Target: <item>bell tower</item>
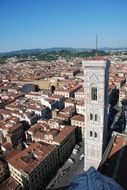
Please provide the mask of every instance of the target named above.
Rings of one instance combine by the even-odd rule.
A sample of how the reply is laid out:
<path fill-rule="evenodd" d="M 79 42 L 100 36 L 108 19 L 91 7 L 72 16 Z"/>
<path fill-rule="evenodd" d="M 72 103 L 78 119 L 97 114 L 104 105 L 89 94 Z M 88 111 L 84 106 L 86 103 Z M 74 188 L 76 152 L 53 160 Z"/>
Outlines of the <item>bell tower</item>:
<path fill-rule="evenodd" d="M 84 132 L 85 130 L 84 149 L 85 154 L 84 163 L 84 169 L 87 170 L 90 166 L 94 166 L 96 168 L 98 167 L 100 162 L 102 158 L 102 155 L 104 151 L 106 146 L 107 136 L 107 128 L 108 108 L 108 91 L 109 75 L 109 71 L 110 61 L 108 60 L 101 60 L 96 58 L 95 60 L 86 60 L 81 63 L 83 63 L 84 73 L 84 92 L 85 98 L 84 96 L 85 112 L 85 125 Z"/>

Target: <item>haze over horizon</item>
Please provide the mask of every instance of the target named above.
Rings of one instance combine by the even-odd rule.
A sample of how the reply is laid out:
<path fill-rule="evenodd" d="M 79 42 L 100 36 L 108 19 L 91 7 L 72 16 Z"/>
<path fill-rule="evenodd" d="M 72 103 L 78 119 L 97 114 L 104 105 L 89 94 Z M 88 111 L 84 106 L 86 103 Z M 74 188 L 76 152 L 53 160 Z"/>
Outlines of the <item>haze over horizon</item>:
<path fill-rule="evenodd" d="M 0 21 L 1 25 L 0 34 L 0 52 L 13 51 L 23 49 L 45 48 L 60 47 L 85 48 L 95 48 L 95 38 L 97 33 L 98 35 L 99 47 L 109 47 L 107 48 L 127 47 L 127 20 L 126 22 L 127 14 L 126 8 L 127 6 L 127 1 L 125 0 L 120 1 L 110 0 L 105 1 L 99 0 L 91 0 L 87 1 L 81 0 L 66 0 L 62 1 L 58 0 L 53 1 L 51 0 L 36 0 L 38 1 L 30 0 L 19 0 L 21 1 L 13 0 L 0 0 Z"/>

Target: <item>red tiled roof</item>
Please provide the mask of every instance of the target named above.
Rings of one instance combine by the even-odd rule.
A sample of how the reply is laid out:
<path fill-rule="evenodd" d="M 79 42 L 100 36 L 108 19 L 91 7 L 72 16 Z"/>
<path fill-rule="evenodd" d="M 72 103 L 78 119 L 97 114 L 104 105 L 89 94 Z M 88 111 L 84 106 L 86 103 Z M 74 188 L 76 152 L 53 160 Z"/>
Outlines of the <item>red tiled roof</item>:
<path fill-rule="evenodd" d="M 109 151 L 109 153 L 105 161 L 99 168 L 100 172 L 103 174 L 113 178 L 125 189 L 127 189 L 127 177 L 126 173 L 127 173 L 126 167 L 127 159 L 127 135 L 120 134 L 116 134 L 116 136 L 111 145 L 112 145 Z M 114 138 L 113 136 L 112 138 Z"/>
<path fill-rule="evenodd" d="M 8 160 L 8 163 L 12 165 L 15 168 L 19 170 L 21 169 L 22 170 L 27 173 L 31 173 L 47 156 L 57 147 L 55 145 L 51 145 L 41 144 L 37 142 L 35 143 L 33 143 L 27 148 L 22 151 L 21 151 L 15 156 L 14 156 Z M 36 155 L 35 157 L 31 155 Z"/>
<path fill-rule="evenodd" d="M 21 186 L 13 177 L 10 177 L 0 185 L 0 190 L 14 190 L 19 189 L 20 185 Z"/>

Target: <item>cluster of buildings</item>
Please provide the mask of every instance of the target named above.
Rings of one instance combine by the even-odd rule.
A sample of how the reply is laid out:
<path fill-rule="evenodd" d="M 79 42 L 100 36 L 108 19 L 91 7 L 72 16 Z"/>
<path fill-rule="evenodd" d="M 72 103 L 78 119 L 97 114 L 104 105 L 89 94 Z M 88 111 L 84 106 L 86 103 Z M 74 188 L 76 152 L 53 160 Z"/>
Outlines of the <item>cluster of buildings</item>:
<path fill-rule="evenodd" d="M 107 145 L 106 139 L 107 135 L 107 123 L 109 108 L 109 103 L 111 107 L 113 98 L 112 97 L 114 90 L 119 90 L 119 104 L 126 98 L 126 83 L 127 65 L 124 63 L 112 62 L 110 65 L 110 62 L 103 58 L 93 60 L 84 60 L 81 65 L 77 63 L 74 67 L 64 62 L 56 63 L 37 62 L 14 63 L 8 63 L 8 65 L 2 65 L 0 69 L 0 149 L 0 180 L 1 182 L 0 189 L 29 190 L 44 189 L 53 176 L 71 154 L 75 144 L 83 140 L 85 144 L 85 150 L 84 169 L 86 170 L 91 166 L 97 168 L 102 160 L 104 165 L 104 163 L 107 158 L 103 161 L 102 156 Z M 104 166 L 100 169 L 105 173 Z M 52 92 L 51 87 L 54 87 Z"/>
<path fill-rule="evenodd" d="M 9 67 L 2 66 L 0 78 L 1 78 L 0 85 L 0 136 L 1 158 L 3 160 L 0 164 L 4 169 L 2 171 L 0 188 L 7 190 L 11 188 L 16 189 L 44 189 L 50 180 L 60 167 L 67 159 L 70 155 L 76 143 L 81 141 L 83 133 L 84 114 L 83 113 L 84 109 L 83 98 L 83 83 L 80 78 L 81 82 L 75 81 L 73 77 L 81 73 L 79 66 L 67 68 L 67 75 L 65 68 L 61 69 L 61 65 L 54 67 L 54 64 L 39 63 L 36 65 L 28 63 L 14 64 L 9 63 Z M 56 88 L 53 94 L 51 88 L 52 84 Z M 36 90 L 36 84 L 40 90 Z M 6 162 L 6 168 L 4 165 Z"/>

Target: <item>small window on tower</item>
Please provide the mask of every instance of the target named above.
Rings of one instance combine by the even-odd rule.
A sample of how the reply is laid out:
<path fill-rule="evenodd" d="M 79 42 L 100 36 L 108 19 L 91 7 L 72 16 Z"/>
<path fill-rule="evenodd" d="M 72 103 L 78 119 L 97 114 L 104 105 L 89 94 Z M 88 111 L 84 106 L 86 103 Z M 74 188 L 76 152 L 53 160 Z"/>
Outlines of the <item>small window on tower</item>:
<path fill-rule="evenodd" d="M 97 137 L 97 133 L 95 131 L 94 136 L 96 139 Z"/>
<path fill-rule="evenodd" d="M 94 136 L 93 135 L 93 132 L 91 130 L 90 132 L 90 137 Z"/>
<path fill-rule="evenodd" d="M 93 120 L 93 115 L 94 114 L 90 113 L 90 120 Z"/>
<path fill-rule="evenodd" d="M 99 120 L 98 119 L 98 115 L 96 113 L 95 115 L 95 121 Z"/>
<path fill-rule="evenodd" d="M 91 90 L 91 100 L 97 101 L 97 87 L 92 87 Z"/>

